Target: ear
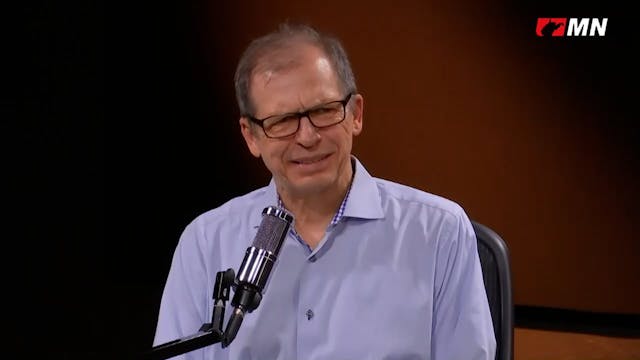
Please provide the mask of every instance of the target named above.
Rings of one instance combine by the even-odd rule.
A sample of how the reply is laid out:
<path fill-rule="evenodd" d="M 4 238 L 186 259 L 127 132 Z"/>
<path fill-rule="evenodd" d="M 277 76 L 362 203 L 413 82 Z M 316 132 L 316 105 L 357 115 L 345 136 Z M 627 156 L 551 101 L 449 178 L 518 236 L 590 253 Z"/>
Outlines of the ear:
<path fill-rule="evenodd" d="M 363 124 L 363 114 L 364 100 L 361 94 L 357 94 L 353 96 L 352 114 L 353 112 L 353 135 L 357 136 L 362 132 Z"/>
<path fill-rule="evenodd" d="M 246 143 L 249 150 L 254 157 L 259 158 L 261 153 L 257 144 L 257 136 L 252 125 L 246 117 L 242 117 L 239 119 L 239 123 L 242 135 Z"/>

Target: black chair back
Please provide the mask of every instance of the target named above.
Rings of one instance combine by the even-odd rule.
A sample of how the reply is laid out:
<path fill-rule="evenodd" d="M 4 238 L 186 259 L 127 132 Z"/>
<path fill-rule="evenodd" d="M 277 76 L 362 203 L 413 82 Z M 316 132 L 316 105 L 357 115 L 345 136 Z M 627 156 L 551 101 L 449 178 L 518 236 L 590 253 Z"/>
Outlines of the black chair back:
<path fill-rule="evenodd" d="M 471 222 L 475 231 L 478 244 L 478 249 L 484 281 L 493 322 L 497 346 L 495 360 L 513 360 L 514 313 L 509 251 L 505 242 L 495 231 L 484 225 L 472 220 Z"/>

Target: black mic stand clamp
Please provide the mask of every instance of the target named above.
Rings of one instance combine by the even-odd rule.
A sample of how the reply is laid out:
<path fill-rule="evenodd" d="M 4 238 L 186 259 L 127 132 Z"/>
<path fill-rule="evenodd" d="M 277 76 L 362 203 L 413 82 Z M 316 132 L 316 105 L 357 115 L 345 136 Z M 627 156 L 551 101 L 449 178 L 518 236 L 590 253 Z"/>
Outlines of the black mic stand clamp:
<path fill-rule="evenodd" d="M 230 318 L 225 331 L 221 340 L 221 344 L 222 348 L 226 348 L 234 339 L 242 323 L 246 313 L 250 313 L 258 307 L 261 301 L 262 297 L 261 293 L 255 287 L 244 284 L 234 284 L 234 296 L 231 303 L 235 308 L 231 317 Z M 237 288 L 241 286 L 241 290 Z"/>
<path fill-rule="evenodd" d="M 219 271 L 216 276 L 216 280 L 213 293 L 214 307 L 211 322 L 203 324 L 197 333 L 155 346 L 147 355 L 146 359 L 153 360 L 158 360 L 165 359 L 194 350 L 210 345 L 221 342 L 224 336 L 223 329 L 224 312 L 229 296 L 230 287 L 234 284 L 235 272 L 231 268 L 225 271 Z M 259 293 L 257 297 L 261 297 Z M 258 305 L 260 300 L 258 299 Z"/>

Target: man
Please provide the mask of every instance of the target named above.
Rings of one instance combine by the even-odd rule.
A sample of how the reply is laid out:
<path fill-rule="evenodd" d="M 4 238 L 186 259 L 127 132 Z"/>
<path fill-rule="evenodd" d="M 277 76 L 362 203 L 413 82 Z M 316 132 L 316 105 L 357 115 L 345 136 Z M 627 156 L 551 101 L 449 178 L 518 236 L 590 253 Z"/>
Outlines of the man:
<path fill-rule="evenodd" d="M 268 186 L 234 199 L 200 216 L 187 226 L 177 246 L 163 295 L 154 345 L 194 334 L 202 324 L 211 320 L 212 296 L 216 272 L 230 268 L 237 269 L 261 222 L 261 210 L 270 205 L 280 205 L 295 216 L 294 223 L 282 247 L 259 308 L 246 316 L 235 340 L 226 349 L 217 344 L 183 354 L 184 359 L 430 359 L 490 360 L 494 358 L 495 340 L 472 226 L 463 209 L 452 201 L 398 184 L 372 177 L 351 153 L 353 137 L 362 132 L 364 100 L 357 92 L 354 78 L 346 54 L 338 41 L 320 34 L 310 27 L 284 25 L 277 31 L 253 42 L 243 54 L 236 73 L 236 92 L 241 113 L 240 128 L 250 152 L 261 159 L 274 177 Z"/>

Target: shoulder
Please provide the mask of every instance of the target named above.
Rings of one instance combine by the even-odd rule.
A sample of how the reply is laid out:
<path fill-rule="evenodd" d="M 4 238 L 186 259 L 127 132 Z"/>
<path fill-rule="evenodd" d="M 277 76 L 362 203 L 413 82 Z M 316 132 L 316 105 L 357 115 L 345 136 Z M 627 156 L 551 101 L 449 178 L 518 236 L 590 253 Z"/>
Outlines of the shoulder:
<path fill-rule="evenodd" d="M 203 213 L 197 216 L 192 223 L 198 224 L 200 226 L 205 226 L 209 224 L 214 224 L 224 219 L 242 218 L 250 215 L 256 206 L 264 197 L 267 187 L 262 187 L 251 192 L 231 199 L 219 206 Z"/>
<path fill-rule="evenodd" d="M 430 238 L 459 238 L 472 240 L 475 236 L 471 220 L 462 206 L 457 202 L 451 199 L 396 182 L 378 178 L 374 178 L 380 193 L 383 210 L 386 217 L 394 222 L 414 224 L 428 234 Z"/>
<path fill-rule="evenodd" d="M 186 225 L 181 236 L 180 243 L 187 243 L 198 244 L 199 247 L 213 245 L 211 244 L 222 238 L 233 237 L 233 233 L 237 236 L 247 236 L 244 232 L 249 231 L 246 229 L 253 229 L 252 224 L 260 219 L 261 215 L 261 211 L 260 204 L 264 202 L 267 187 L 263 187 L 246 194 L 231 199 L 217 207 L 200 214 L 194 218 L 191 222 Z"/>
<path fill-rule="evenodd" d="M 431 212 L 441 213 L 443 215 L 457 218 L 466 216 L 464 209 L 456 202 L 448 198 L 415 188 L 410 186 L 380 178 L 374 178 L 381 196 L 383 203 L 387 202 L 387 206 L 391 202 L 397 204 L 397 206 L 405 208 L 422 208 Z"/>

